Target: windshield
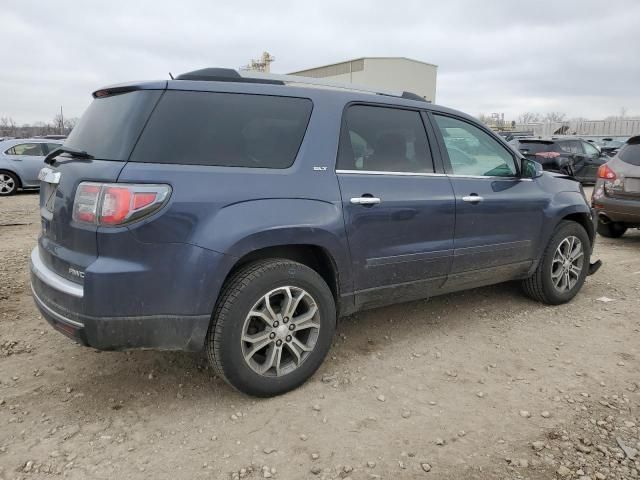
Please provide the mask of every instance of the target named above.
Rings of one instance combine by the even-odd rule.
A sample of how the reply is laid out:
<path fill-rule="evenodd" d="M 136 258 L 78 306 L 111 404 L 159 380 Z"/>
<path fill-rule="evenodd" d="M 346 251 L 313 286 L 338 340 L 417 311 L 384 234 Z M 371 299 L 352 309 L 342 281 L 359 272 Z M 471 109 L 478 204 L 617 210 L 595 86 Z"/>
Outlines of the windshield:
<path fill-rule="evenodd" d="M 65 147 L 71 147 L 79 151 L 85 151 L 97 159 L 117 161 L 127 161 L 130 154 L 150 114 L 162 93 L 156 90 L 140 90 L 94 99 L 65 142 Z"/>

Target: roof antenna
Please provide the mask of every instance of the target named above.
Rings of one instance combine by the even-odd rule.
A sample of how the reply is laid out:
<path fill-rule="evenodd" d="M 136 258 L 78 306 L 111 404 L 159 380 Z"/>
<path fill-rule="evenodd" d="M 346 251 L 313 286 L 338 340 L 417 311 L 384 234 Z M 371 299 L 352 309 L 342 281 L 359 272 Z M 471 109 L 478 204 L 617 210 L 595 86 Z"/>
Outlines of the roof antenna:
<path fill-rule="evenodd" d="M 172 80 L 174 80 L 174 78 L 171 72 L 169 72 L 169 75 Z"/>

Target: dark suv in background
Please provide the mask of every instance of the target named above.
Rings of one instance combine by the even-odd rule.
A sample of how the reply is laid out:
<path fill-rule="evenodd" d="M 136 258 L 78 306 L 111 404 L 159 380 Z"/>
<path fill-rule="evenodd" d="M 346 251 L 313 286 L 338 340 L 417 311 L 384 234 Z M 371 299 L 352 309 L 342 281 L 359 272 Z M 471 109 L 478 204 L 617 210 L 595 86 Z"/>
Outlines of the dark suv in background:
<path fill-rule="evenodd" d="M 589 263 L 594 239 L 593 217 L 579 182 L 560 175 L 543 172 L 539 164 L 521 157 L 493 132 L 466 114 L 430 104 L 408 92 L 386 92 L 325 83 L 317 79 L 268 75 L 222 69 L 204 69 L 171 80 L 120 85 L 95 91 L 92 103 L 59 152 L 47 156 L 48 167 L 40 172 L 42 233 L 31 257 L 33 298 L 44 316 L 55 328 L 83 344 L 101 349 L 145 348 L 206 351 L 214 369 L 233 386 L 246 393 L 262 396 L 279 394 L 302 384 L 319 366 L 330 348 L 337 318 L 359 310 L 518 279 L 530 297 L 553 306 L 571 300 L 598 265 Z"/>
<path fill-rule="evenodd" d="M 542 164 L 545 170 L 558 171 L 571 174 L 582 183 L 595 183 L 598 168 L 610 159 L 591 143 L 578 138 L 556 139 L 537 139 L 519 138 L 509 143 L 526 157 Z"/>

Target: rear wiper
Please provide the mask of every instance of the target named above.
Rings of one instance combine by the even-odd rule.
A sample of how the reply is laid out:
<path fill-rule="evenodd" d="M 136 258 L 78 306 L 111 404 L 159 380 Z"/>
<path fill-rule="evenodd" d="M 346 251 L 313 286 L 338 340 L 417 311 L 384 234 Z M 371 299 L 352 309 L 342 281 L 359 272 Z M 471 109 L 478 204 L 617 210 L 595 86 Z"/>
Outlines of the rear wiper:
<path fill-rule="evenodd" d="M 72 147 L 66 146 L 61 146 L 47 155 L 43 161 L 47 164 L 53 164 L 54 159 L 59 155 L 63 153 L 67 153 L 76 158 L 93 159 L 94 157 L 85 151 L 77 149 Z"/>

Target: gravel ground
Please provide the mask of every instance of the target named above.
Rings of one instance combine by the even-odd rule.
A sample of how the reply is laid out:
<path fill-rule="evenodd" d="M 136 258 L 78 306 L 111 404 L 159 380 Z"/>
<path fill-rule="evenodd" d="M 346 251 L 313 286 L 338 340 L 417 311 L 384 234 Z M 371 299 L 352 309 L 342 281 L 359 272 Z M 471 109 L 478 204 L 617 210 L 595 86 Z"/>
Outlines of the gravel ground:
<path fill-rule="evenodd" d="M 28 284 L 28 255 L 36 241 L 39 225 L 35 193 L 0 199 L 0 479 L 85 478 L 173 479 L 182 478 L 366 479 L 381 478 L 485 479 L 504 478 L 618 479 L 640 477 L 640 234 L 635 230 L 616 240 L 599 238 L 595 256 L 605 264 L 571 304 L 552 308 L 535 303 L 522 296 L 517 285 L 506 284 L 370 311 L 342 320 L 330 355 L 317 374 L 300 389 L 275 399 L 258 400 L 240 395 L 214 376 L 201 355 L 160 352 L 100 352 L 81 347 L 49 328 L 33 305 Z"/>

